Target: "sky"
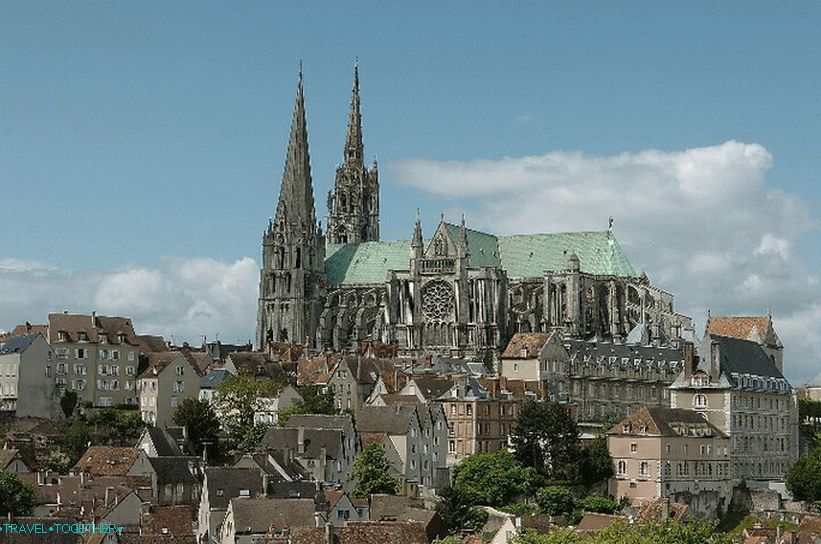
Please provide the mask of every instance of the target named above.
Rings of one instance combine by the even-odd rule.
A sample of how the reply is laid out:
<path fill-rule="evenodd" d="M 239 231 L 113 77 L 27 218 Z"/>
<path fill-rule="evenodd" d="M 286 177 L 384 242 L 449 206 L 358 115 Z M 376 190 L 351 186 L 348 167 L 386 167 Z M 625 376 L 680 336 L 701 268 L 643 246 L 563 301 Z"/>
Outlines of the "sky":
<path fill-rule="evenodd" d="M 409 239 L 417 207 L 430 234 L 442 213 L 453 221 L 465 212 L 470 227 L 497 233 L 603 230 L 613 216 L 615 235 L 635 267 L 646 272 L 654 284 L 675 294 L 677 310 L 692 316 L 702 330 L 707 315 L 771 314 L 785 347 L 785 373 L 795 384 L 821 371 L 821 182 L 821 4 L 814 2 L 757 3 L 533 2 L 412 3 L 408 2 L 38 2 L 0 1 L 0 234 L 0 330 L 24 321 L 43 322 L 52 311 L 130 315 L 140 331 L 198 344 L 204 336 L 231 342 L 253 338 L 262 229 L 276 209 L 299 63 L 303 63 L 314 190 L 322 216 L 335 165 L 341 161 L 355 58 L 359 60 L 366 156 L 379 158 L 383 239 Z"/>

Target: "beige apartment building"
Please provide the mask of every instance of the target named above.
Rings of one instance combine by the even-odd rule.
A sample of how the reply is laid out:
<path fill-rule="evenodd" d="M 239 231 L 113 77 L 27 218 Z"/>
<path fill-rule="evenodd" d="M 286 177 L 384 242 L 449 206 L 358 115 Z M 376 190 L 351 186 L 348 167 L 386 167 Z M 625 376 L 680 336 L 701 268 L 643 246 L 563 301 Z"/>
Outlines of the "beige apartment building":
<path fill-rule="evenodd" d="M 657 407 L 643 408 L 622 420 L 607 433 L 608 448 L 613 459 L 615 474 L 609 481 L 609 493 L 616 498 L 627 497 L 635 505 L 662 497 L 699 495 L 705 492 L 714 492 L 725 507 L 729 502 L 731 491 L 731 461 L 729 449 L 729 439 L 716 427 L 695 411 Z"/>
<path fill-rule="evenodd" d="M 181 402 L 187 398 L 198 399 L 200 378 L 197 370 L 181 352 L 160 352 L 145 354 L 146 369 L 138 376 L 139 401 L 142 420 L 148 424 L 163 427 L 170 423 L 172 415 Z"/>
<path fill-rule="evenodd" d="M 707 334 L 695 353 L 692 344 L 685 344 L 685 370 L 670 387 L 672 407 L 695 410 L 729 437 L 733 479 L 751 481 L 782 481 L 798 454 L 798 412 L 796 392 L 777 368 L 773 357 L 755 341 Z"/>
<path fill-rule="evenodd" d="M 11 412 L 18 418 L 29 417 L 56 419 L 59 415 L 58 393 L 55 386 L 54 377 L 55 356 L 53 351 L 41 334 L 36 332 L 21 336 L 14 336 L 0 343 L 0 412 Z"/>
<path fill-rule="evenodd" d="M 137 404 L 136 380 L 140 343 L 129 318 L 99 316 L 94 313 L 89 315 L 58 313 L 49 315 L 48 340 L 55 353 L 55 384 L 59 390 L 74 390 L 78 395 L 79 402 L 90 402 L 97 406 L 113 406 L 119 404 Z"/>

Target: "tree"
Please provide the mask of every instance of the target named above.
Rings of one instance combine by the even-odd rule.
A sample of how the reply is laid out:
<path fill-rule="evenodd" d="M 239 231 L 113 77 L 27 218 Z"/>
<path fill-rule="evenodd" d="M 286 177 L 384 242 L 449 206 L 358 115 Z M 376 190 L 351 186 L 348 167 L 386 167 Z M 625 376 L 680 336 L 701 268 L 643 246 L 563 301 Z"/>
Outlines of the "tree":
<path fill-rule="evenodd" d="M 672 544 L 730 544 L 730 538 L 723 534 L 714 534 L 715 524 L 700 519 L 681 523 L 673 522 L 628 525 L 626 521 L 619 521 L 589 537 L 581 535 L 571 528 L 553 528 L 543 535 L 530 530 L 521 533 L 514 538 L 513 544 Z"/>
<path fill-rule="evenodd" d="M 23 481 L 18 474 L 9 472 L 0 472 L 0 513 L 18 516 L 30 515 L 33 508 L 36 504 L 36 491 L 33 485 Z"/>
<path fill-rule="evenodd" d="M 351 474 L 353 479 L 356 483 L 352 494 L 358 498 L 365 498 L 374 493 L 395 495 L 398 491 L 399 481 L 389 474 L 390 463 L 382 445 L 375 443 L 371 443 L 358 454 L 353 465 Z"/>
<path fill-rule="evenodd" d="M 531 400 L 525 403 L 517 418 L 511 437 L 518 458 L 524 466 L 532 467 L 552 479 L 573 481 L 578 477 L 581 452 L 578 427 L 567 409 L 562 404 L 539 402 Z"/>
<path fill-rule="evenodd" d="M 214 395 L 214 409 L 219 413 L 223 423 L 223 428 L 227 431 L 234 446 L 238 447 L 251 432 L 254 425 L 254 414 L 263 408 L 269 398 L 275 397 L 281 392 L 283 385 L 276 381 L 268 379 L 257 381 L 252 376 L 245 374 L 233 376 L 219 385 Z"/>
<path fill-rule="evenodd" d="M 536 495 L 536 501 L 542 511 L 546 514 L 552 516 L 566 515 L 573 511 L 576 507 L 576 500 L 569 488 L 562 486 L 549 486 L 539 490 Z"/>
<path fill-rule="evenodd" d="M 580 477 L 587 486 L 606 480 L 614 475 L 613 464 L 612 458 L 609 452 L 605 435 L 600 435 L 583 449 L 580 467 Z"/>
<path fill-rule="evenodd" d="M 443 523 L 447 528 L 449 535 L 458 534 L 464 531 L 474 532 L 479 530 L 484 524 L 488 516 L 487 512 L 474 507 L 465 496 L 458 488 L 450 487 L 446 487 L 440 490 L 439 495 L 441 500 L 436 504 L 436 511 Z"/>
<path fill-rule="evenodd" d="M 453 487 L 457 488 L 471 505 L 502 506 L 514 502 L 517 496 L 524 495 L 531 495 L 542 479 L 534 469 L 523 467 L 516 457 L 505 449 L 494 453 L 478 453 L 468 456 L 453 468 Z"/>
<path fill-rule="evenodd" d="M 622 505 L 619 503 L 607 497 L 595 494 L 591 494 L 577 502 L 577 506 L 582 510 L 586 512 L 593 512 L 607 514 L 614 514 L 622 509 Z"/>
<path fill-rule="evenodd" d="M 277 421 L 280 426 L 286 425 L 291 416 L 301 414 L 317 414 L 334 415 L 339 412 L 335 407 L 333 393 L 329 388 L 325 389 L 315 385 L 310 384 L 299 387 L 299 393 L 303 400 L 298 400 L 286 409 L 279 411 Z"/>
<path fill-rule="evenodd" d="M 145 425 L 141 418 L 139 413 L 133 410 L 127 410 L 108 407 L 94 411 L 88 418 L 88 423 L 93 429 L 93 441 L 98 444 L 107 444 L 114 443 L 119 444 L 132 443 L 139 435 Z"/>
<path fill-rule="evenodd" d="M 188 437 L 194 445 L 197 455 L 201 455 L 207 444 L 209 457 L 214 456 L 218 450 L 218 436 L 220 428 L 220 422 L 211 404 L 207 401 L 190 398 L 183 400 L 172 416 L 172 420 L 175 425 L 186 427 Z"/>
<path fill-rule="evenodd" d="M 87 449 L 91 442 L 91 433 L 87 425 L 81 419 L 75 419 L 67 430 L 64 436 L 64 443 L 66 451 L 71 460 L 71 465 L 75 464 L 85 450 Z"/>
<path fill-rule="evenodd" d="M 817 452 L 809 455 L 800 457 L 793 465 L 788 472 L 786 476 L 786 486 L 795 499 L 812 502 L 821 500 L 821 455 Z"/>
<path fill-rule="evenodd" d="M 77 406 L 78 400 L 78 396 L 76 392 L 70 390 L 66 390 L 60 400 L 60 405 L 63 412 L 66 418 L 70 418 L 72 417 Z"/>

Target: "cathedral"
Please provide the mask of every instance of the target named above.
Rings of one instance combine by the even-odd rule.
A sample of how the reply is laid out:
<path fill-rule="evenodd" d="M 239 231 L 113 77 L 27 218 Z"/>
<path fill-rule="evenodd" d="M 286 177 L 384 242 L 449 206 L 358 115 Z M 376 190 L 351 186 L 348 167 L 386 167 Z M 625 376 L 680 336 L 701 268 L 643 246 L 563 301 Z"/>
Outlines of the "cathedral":
<path fill-rule="evenodd" d="M 408 241 L 380 241 L 380 207 L 378 166 L 364 161 L 358 66 L 355 72 L 342 164 L 336 168 L 334 188 L 327 197 L 328 216 L 326 232 L 317 220 L 311 174 L 302 75 L 300 71 L 283 176 L 275 216 L 264 231 L 258 307 L 257 346 L 262 349 L 274 342 L 296 341 L 317 349 L 345 349 L 367 338 L 396 346 L 401 354 L 433 353 L 490 360 L 496 357 L 514 333 L 559 330 L 568 338 L 623 342 L 638 338 L 660 345 L 675 344 L 692 326 L 689 318 L 674 312 L 673 295 L 651 285 L 645 274 L 637 274 L 608 227 L 607 231 L 509 235 L 499 236 L 467 228 L 464 216 L 458 225 L 441 220 L 433 233 L 425 238 L 418 213 Z"/>

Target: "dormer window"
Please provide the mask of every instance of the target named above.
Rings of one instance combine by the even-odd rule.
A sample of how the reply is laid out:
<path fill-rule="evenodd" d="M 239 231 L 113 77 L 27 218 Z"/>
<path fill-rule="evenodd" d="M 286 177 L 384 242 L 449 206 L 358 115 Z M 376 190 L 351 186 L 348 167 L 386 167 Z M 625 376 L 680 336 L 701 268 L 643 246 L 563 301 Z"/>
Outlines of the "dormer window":
<path fill-rule="evenodd" d="M 86 332 L 84 331 L 79 331 L 78 334 L 78 341 L 81 342 L 87 342 L 88 340 L 88 336 Z"/>
<path fill-rule="evenodd" d="M 122 333 L 121 333 L 119 334 L 118 335 L 118 340 L 120 344 L 126 343 L 126 334 Z"/>
<path fill-rule="evenodd" d="M 625 433 L 629 433 L 632 431 L 632 427 L 630 423 L 623 425 L 623 432 Z"/>
<path fill-rule="evenodd" d="M 58 331 L 58 341 L 63 342 L 69 341 L 68 340 L 68 336 L 66 332 L 67 331 Z"/>
<path fill-rule="evenodd" d="M 102 344 L 107 344 L 109 343 L 108 336 L 104 334 L 99 336 L 99 343 Z"/>

